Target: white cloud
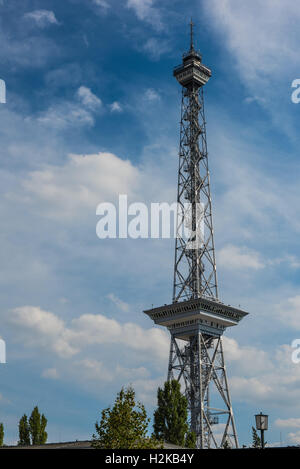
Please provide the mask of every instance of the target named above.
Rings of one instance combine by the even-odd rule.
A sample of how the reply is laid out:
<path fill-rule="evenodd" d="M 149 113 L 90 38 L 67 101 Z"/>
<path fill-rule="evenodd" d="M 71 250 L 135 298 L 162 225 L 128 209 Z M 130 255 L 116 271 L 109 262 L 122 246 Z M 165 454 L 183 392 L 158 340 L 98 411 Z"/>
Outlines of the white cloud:
<path fill-rule="evenodd" d="M 99 388 L 115 389 L 123 385 L 133 384 L 140 398 L 153 405 L 156 398 L 157 385 L 163 383 L 163 378 L 152 377 L 153 369 L 164 371 L 167 364 L 169 348 L 169 335 L 163 330 L 151 327 L 147 329 L 130 322 L 122 323 L 99 314 L 85 314 L 68 322 L 64 321 L 54 314 L 33 306 L 23 306 L 10 311 L 7 322 L 13 332 L 13 338 L 14 342 L 22 345 L 23 353 L 37 352 L 42 366 L 47 365 L 41 373 L 42 377 L 49 379 L 61 379 L 73 382 L 90 392 L 98 394 Z M 96 382 L 97 386 L 91 384 Z"/>
<path fill-rule="evenodd" d="M 122 366 L 118 363 L 115 367 L 110 364 L 106 363 L 106 364 L 96 359 L 87 358 L 74 362 L 74 367 L 77 367 L 77 372 L 81 374 L 81 379 L 90 383 L 93 382 L 113 382 L 116 378 L 121 379 L 127 383 L 129 383 L 138 378 L 142 381 L 148 378 L 149 372 L 145 367 L 129 368 Z"/>
<path fill-rule="evenodd" d="M 214 27 L 224 34 L 228 45 L 237 60 L 238 67 L 245 81 L 266 77 L 273 78 L 275 74 L 279 72 L 282 78 L 282 71 L 293 62 L 299 63 L 297 25 L 300 18 L 299 8 L 293 0 L 287 0 L 283 3 L 279 0 L 254 0 L 250 2 L 241 2 L 237 0 L 213 0 L 205 4 L 206 11 L 214 21 Z M 290 33 L 294 30 L 295 34 Z"/>
<path fill-rule="evenodd" d="M 227 269 L 237 269 L 241 270 L 246 269 L 251 269 L 258 270 L 264 268 L 264 263 L 262 262 L 258 253 L 254 251 L 244 247 L 240 247 L 231 245 L 227 245 L 220 250 L 218 254 L 218 261 L 219 265 Z"/>
<path fill-rule="evenodd" d="M 300 266 L 300 262 L 296 256 L 292 255 L 284 255 L 286 256 L 270 259 L 267 261 L 268 265 L 274 266 L 278 266 L 281 264 L 287 264 L 290 268 L 294 269 L 298 269 Z"/>
<path fill-rule="evenodd" d="M 288 438 L 290 443 L 297 445 L 299 445 L 300 443 L 300 431 L 296 432 L 292 432 L 288 433 Z"/>
<path fill-rule="evenodd" d="M 14 328 L 16 336 L 16 340 L 23 343 L 25 347 L 30 347 L 48 349 L 57 355 L 64 358 L 69 358 L 79 353 L 84 348 L 88 346 L 95 345 L 112 344 L 116 343 L 137 351 L 149 353 L 152 357 L 161 358 L 166 357 L 168 350 L 168 336 L 163 330 L 156 328 L 145 329 L 133 323 L 126 323 L 122 324 L 113 319 L 110 319 L 100 314 L 95 315 L 91 314 L 85 314 L 72 320 L 68 326 L 58 316 L 53 313 L 45 311 L 38 307 L 32 306 L 24 306 L 13 309 L 10 313 L 8 321 Z"/>
<path fill-rule="evenodd" d="M 127 160 L 123 160 L 110 153 L 100 153 L 87 155 L 70 155 L 65 164 L 61 166 L 50 165 L 41 170 L 30 173 L 23 184 L 25 190 L 38 204 L 43 203 L 41 209 L 46 216 L 57 218 L 71 218 L 75 216 L 81 216 L 83 211 L 95 214 L 96 206 L 101 202 L 114 202 L 119 193 L 131 195 L 137 188 L 140 178 L 139 171 Z"/>
<path fill-rule="evenodd" d="M 249 104 L 254 103 L 256 103 L 260 104 L 261 103 L 263 104 L 267 101 L 263 98 L 258 96 L 249 96 L 244 99 L 245 104 L 246 103 Z"/>
<path fill-rule="evenodd" d="M 122 344 L 135 350 L 151 352 L 155 356 L 161 357 L 165 356 L 168 349 L 168 337 L 166 333 L 160 329 L 156 328 L 151 328 L 146 330 L 133 323 L 128 323 L 122 324 L 113 319 L 109 319 L 102 315 L 85 314 L 76 319 L 72 320 L 71 328 L 69 329 L 68 336 L 71 344 L 73 343 L 79 346 L 114 343 Z"/>
<path fill-rule="evenodd" d="M 284 3 L 279 0 L 256 0 L 247 3 L 234 0 L 224 0 L 218 1 L 214 0 L 205 4 L 205 8 L 212 22 L 212 27 L 216 28 L 222 40 L 228 47 L 234 63 L 232 70 L 237 70 L 243 83 L 250 93 L 271 117 L 273 124 L 290 138 L 295 139 L 298 134 L 298 129 L 290 111 L 291 81 L 298 77 L 299 61 L 298 45 L 300 38 L 298 25 L 300 18 L 300 13 L 294 1 L 288 0 Z"/>
<path fill-rule="evenodd" d="M 234 364 L 236 370 L 240 370 L 242 375 L 246 369 L 248 374 L 257 372 L 257 373 L 269 371 L 273 371 L 273 366 L 272 361 L 266 352 L 249 345 L 240 346 L 236 340 L 230 337 L 224 336 L 223 341 L 226 359 L 229 363 Z"/>
<path fill-rule="evenodd" d="M 271 349 L 267 352 L 256 347 L 244 346 L 240 345 L 234 340 L 224 337 L 224 346 L 227 368 L 229 371 L 229 383 L 230 389 L 233 399 L 245 403 L 249 403 L 257 405 L 267 405 L 271 408 L 275 408 L 286 411 L 289 409 L 297 410 L 300 404 L 298 397 L 299 391 L 300 369 L 299 365 L 293 363 L 292 358 L 293 349 L 288 345 L 284 344 Z"/>
<path fill-rule="evenodd" d="M 70 103 L 65 102 L 60 104 L 51 106 L 46 112 L 41 113 L 39 117 L 37 118 L 37 122 L 43 126 L 53 128 L 59 130 L 63 130 L 69 127 L 94 126 L 94 119 L 92 114 L 87 110 L 77 105 Z"/>
<path fill-rule="evenodd" d="M 262 400 L 266 401 L 270 396 L 272 392 L 272 387 L 261 379 L 253 377 L 234 376 L 230 378 L 230 388 L 233 392 L 234 396 L 243 402 L 254 402 L 258 400 Z"/>
<path fill-rule="evenodd" d="M 46 165 L 38 170 L 28 173 L 21 183 L 21 193 L 6 193 L 6 198 L 30 205 L 45 217 L 67 220 L 73 220 L 91 216 L 96 217 L 95 213 L 97 205 L 102 202 L 113 202 L 118 208 L 118 200 L 119 194 L 128 194 L 128 204 L 135 202 L 169 201 L 170 195 L 168 182 L 162 179 L 162 174 L 158 167 L 154 167 L 148 163 L 135 167 L 130 160 L 124 160 L 111 153 L 101 152 L 97 154 L 78 155 L 70 154 L 63 165 Z M 154 181 L 150 186 L 148 180 Z M 97 219 L 95 218 L 95 227 Z"/>
<path fill-rule="evenodd" d="M 38 307 L 30 306 L 21 306 L 11 311 L 8 322 L 14 326 L 19 335 L 19 340 L 24 343 L 28 347 L 39 347 L 51 350 L 60 356 L 66 358 L 70 357 L 78 352 L 78 350 L 69 344 L 65 336 L 66 332 L 64 322 L 53 313 L 45 311 Z"/>
<path fill-rule="evenodd" d="M 155 90 L 151 88 L 150 88 L 146 90 L 145 95 L 145 99 L 148 101 L 155 101 L 160 100 L 160 96 L 158 92 Z"/>
<path fill-rule="evenodd" d="M 290 237 L 294 231 L 300 231 L 299 218 L 296 213 L 299 202 L 299 191 L 293 178 L 293 173 L 299 169 L 297 163 L 291 165 L 284 181 L 282 179 L 282 172 L 275 172 L 276 165 L 281 163 L 283 156 L 280 150 L 273 152 L 272 161 L 276 161 L 270 175 L 269 166 L 265 155 L 269 153 L 270 138 L 265 139 L 259 129 L 253 128 L 253 131 L 242 129 L 239 124 L 230 122 L 229 116 L 217 109 L 213 111 L 209 133 L 214 136 L 209 141 L 210 153 L 215 157 L 211 159 L 212 169 L 212 184 L 216 185 L 217 190 L 215 194 L 217 197 L 214 215 L 216 236 L 220 239 L 220 235 L 230 243 L 239 244 L 243 238 L 248 246 L 250 239 L 254 240 L 261 245 L 266 243 L 267 238 L 272 242 L 281 235 L 282 229 L 288 229 Z M 281 242 L 278 247 L 278 252 L 282 252 Z M 242 137 L 245 130 L 248 138 Z"/>
<path fill-rule="evenodd" d="M 96 96 L 89 88 L 84 86 L 80 86 L 77 91 L 77 95 L 80 100 L 85 107 L 92 109 L 98 108 L 102 106 L 102 102 L 101 99 Z"/>
<path fill-rule="evenodd" d="M 8 35 L 1 27 L 0 34 L 0 41 L 1 45 L 0 50 L 0 58 L 1 62 L 14 66 L 29 67 L 42 67 L 51 60 L 59 58 L 62 54 L 62 50 L 54 41 L 47 37 L 41 36 L 37 37 L 33 35 L 29 35 L 25 38 L 20 38 L 16 35 Z"/>
<path fill-rule="evenodd" d="M 152 401 L 151 392 L 163 378 L 153 378 L 146 364 L 150 358 L 152 367 L 157 366 L 162 372 L 166 365 L 169 349 L 169 335 L 163 329 L 151 327 L 147 330 L 131 322 L 124 323 L 108 318 L 101 314 L 84 314 L 67 323 L 54 314 L 32 306 L 24 306 L 11 311 L 7 321 L 13 329 L 14 340 L 28 350 L 35 349 L 40 350 L 44 360 L 59 358 L 55 366 L 50 366 L 43 371 L 43 376 L 54 379 L 61 377 L 81 382 L 83 375 L 85 384 L 88 388 L 90 381 L 113 383 L 117 380 L 131 382 L 139 387 L 139 392 Z M 300 378 L 300 367 L 294 364 L 291 359 L 292 348 L 287 345 L 282 345 L 268 352 L 252 346 L 240 346 L 236 340 L 224 336 L 224 347 L 227 367 L 229 371 L 229 384 L 233 399 L 245 403 L 266 404 L 282 408 L 283 404 L 294 409 L 299 409 L 298 386 Z M 300 426 L 299 420 L 278 421 L 278 426 Z M 109 357 L 109 368 L 107 364 L 107 357 Z M 98 356 L 102 357 L 100 362 Z"/>
<path fill-rule="evenodd" d="M 162 27 L 161 15 L 158 9 L 154 7 L 154 0 L 127 0 L 127 7 L 133 9 L 138 18 L 139 19 L 147 22 L 157 29 L 160 30 Z"/>
<path fill-rule="evenodd" d="M 76 101 L 67 101 L 59 102 L 50 106 L 47 110 L 42 112 L 36 119 L 39 124 L 59 130 L 63 130 L 69 127 L 94 126 L 94 114 L 98 112 L 102 107 L 102 101 L 88 88 L 84 86 L 80 86 L 75 93 Z M 27 120 L 32 120 L 32 118 L 27 118 Z"/>
<path fill-rule="evenodd" d="M 152 60 L 159 60 L 161 56 L 162 55 L 170 51 L 170 46 L 168 42 L 161 39 L 153 38 L 149 38 L 146 42 L 143 47 L 143 50 L 146 51 Z"/>
<path fill-rule="evenodd" d="M 299 445 L 300 443 L 300 431 L 296 432 L 294 432 L 288 433 L 288 438 L 290 443 L 295 445 Z"/>
<path fill-rule="evenodd" d="M 144 404 L 154 406 L 156 402 L 157 387 L 162 385 L 165 380 L 165 376 L 157 378 L 151 378 L 149 369 L 142 366 L 136 367 L 127 367 L 118 364 L 114 366 L 111 359 L 108 365 L 97 359 L 86 358 L 78 361 L 74 361 L 71 368 L 66 372 L 68 379 L 74 380 L 80 383 L 89 392 L 93 392 L 97 397 L 99 388 L 107 388 L 114 392 L 122 386 L 133 385 L 138 399 L 142 401 Z M 108 403 L 111 403 L 112 396 L 112 392 L 109 391 Z"/>
<path fill-rule="evenodd" d="M 291 111 L 291 84 L 293 79 L 298 77 L 300 63 L 298 50 L 300 37 L 298 25 L 300 20 L 300 10 L 294 0 L 254 0 L 250 2 L 241 2 L 237 0 L 213 0 L 204 4 L 204 10 L 207 14 L 212 27 L 216 31 L 221 43 L 228 47 L 229 53 L 225 64 L 231 63 L 230 67 L 231 73 L 238 73 L 246 90 L 271 118 L 273 124 L 283 133 L 293 140 L 297 139 L 298 134 L 297 121 L 293 117 Z"/>
<path fill-rule="evenodd" d="M 119 102 L 115 101 L 110 105 L 110 108 L 111 112 L 115 112 L 119 113 L 123 111 L 123 109 Z"/>
<path fill-rule="evenodd" d="M 300 418 L 289 418 L 287 419 L 276 419 L 275 421 L 275 425 L 281 428 L 285 428 L 289 427 L 300 428 Z"/>
<path fill-rule="evenodd" d="M 300 330 L 300 295 L 296 295 L 287 299 L 283 302 L 277 305 L 278 315 L 279 319 L 287 326 L 298 331 Z"/>
<path fill-rule="evenodd" d="M 86 358 L 81 360 L 74 362 L 72 366 L 76 368 L 77 373 L 79 373 L 81 379 L 88 383 L 101 381 L 102 382 L 112 382 L 115 376 L 114 371 L 110 366 L 109 368 L 99 361 L 95 359 Z"/>
<path fill-rule="evenodd" d="M 124 312 L 128 312 L 129 310 L 129 304 L 128 304 L 121 300 L 115 295 L 112 293 L 111 293 L 107 295 L 107 296 L 119 309 Z"/>
<path fill-rule="evenodd" d="M 158 387 L 162 387 L 164 382 L 165 382 L 166 378 L 165 376 L 160 376 L 154 379 L 140 378 L 135 377 L 132 384 L 136 392 L 138 397 L 144 404 L 153 406 L 157 405 L 157 391 Z"/>
<path fill-rule="evenodd" d="M 34 20 L 38 26 L 43 28 L 50 24 L 53 24 L 58 25 L 59 23 L 57 20 L 53 11 L 46 10 L 40 9 L 42 10 L 35 10 L 31 12 L 26 13 L 23 17 L 28 18 Z"/>
<path fill-rule="evenodd" d="M 95 5 L 104 8 L 102 9 L 106 9 L 110 8 L 110 7 L 109 3 L 105 0 L 92 0 L 92 1 Z"/>

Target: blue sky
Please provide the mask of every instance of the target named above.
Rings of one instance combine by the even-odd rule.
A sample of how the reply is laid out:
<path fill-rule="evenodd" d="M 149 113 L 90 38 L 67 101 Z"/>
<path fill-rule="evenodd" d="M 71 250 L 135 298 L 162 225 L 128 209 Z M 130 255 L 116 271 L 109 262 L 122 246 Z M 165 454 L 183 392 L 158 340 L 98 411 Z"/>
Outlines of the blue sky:
<path fill-rule="evenodd" d="M 261 410 L 270 414 L 270 428 L 266 439 L 270 444 L 287 443 L 300 443 L 300 365 L 291 361 L 291 342 L 300 336 L 299 161 L 299 126 L 300 106 L 291 102 L 291 81 L 300 77 L 299 40 L 300 11 L 293 1 L 257 0 L 242 2 L 235 0 L 186 1 L 168 0 L 104 0 L 0 1 L 0 78 L 6 80 L 7 104 L 0 104 L 1 280 L 0 334 L 7 344 L 7 365 L 0 365 L 0 419 L 5 425 L 7 442 L 17 441 L 17 422 L 24 412 L 29 413 L 37 403 L 48 418 L 49 441 L 90 438 L 101 409 L 110 404 L 123 384 L 132 383 L 151 414 L 155 405 L 156 390 L 167 374 L 168 337 L 164 330 L 154 328 L 142 310 L 171 301 L 174 240 L 99 240 L 95 234 L 97 203 L 117 200 L 118 193 L 126 193 L 131 201 L 159 202 L 175 200 L 180 116 L 180 88 L 171 74 L 188 45 L 188 23 L 192 15 L 196 26 L 196 42 L 213 74 L 205 89 L 205 99 L 220 297 L 227 303 L 238 305 L 251 313 L 238 327 L 227 331 L 224 339 L 231 390 L 240 442 L 249 444 L 254 413 Z"/>

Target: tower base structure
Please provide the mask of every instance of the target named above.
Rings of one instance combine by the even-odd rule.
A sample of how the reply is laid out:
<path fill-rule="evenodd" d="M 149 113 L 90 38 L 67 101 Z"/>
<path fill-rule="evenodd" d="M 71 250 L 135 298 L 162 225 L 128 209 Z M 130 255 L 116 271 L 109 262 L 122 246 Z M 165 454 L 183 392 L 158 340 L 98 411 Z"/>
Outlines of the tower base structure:
<path fill-rule="evenodd" d="M 238 441 L 229 391 L 222 344 L 222 334 L 227 327 L 235 326 L 247 313 L 239 309 L 225 305 L 217 300 L 200 298 L 171 304 L 144 311 L 156 324 L 167 327 L 171 336 L 170 352 L 168 370 L 168 380 L 177 379 L 181 384 L 187 399 L 190 418 L 190 429 L 195 432 L 197 448 L 202 449 L 227 447 L 238 448 Z"/>

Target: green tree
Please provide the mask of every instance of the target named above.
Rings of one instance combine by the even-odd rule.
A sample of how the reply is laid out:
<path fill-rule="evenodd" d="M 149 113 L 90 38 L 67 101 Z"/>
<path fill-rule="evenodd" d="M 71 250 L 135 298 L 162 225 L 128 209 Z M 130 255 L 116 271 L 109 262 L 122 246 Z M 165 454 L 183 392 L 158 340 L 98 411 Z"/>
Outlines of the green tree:
<path fill-rule="evenodd" d="M 43 413 L 41 417 L 37 405 L 33 410 L 29 419 L 29 430 L 31 438 L 31 444 L 34 445 L 45 444 L 47 440 L 47 434 L 46 430 L 47 420 Z"/>
<path fill-rule="evenodd" d="M 188 412 L 187 407 L 188 405 L 187 400 L 180 391 L 180 383 L 176 380 L 172 380 L 164 383 L 164 389 L 158 388 L 157 396 L 158 406 L 154 414 L 154 436 L 158 439 L 181 446 L 185 445 L 185 438 L 188 432 L 188 425 L 187 420 Z M 191 437 L 190 435 L 188 438 L 188 444 L 192 444 Z"/>
<path fill-rule="evenodd" d="M 156 448 L 160 446 L 159 442 L 154 437 L 147 437 L 147 431 L 150 419 L 147 416 L 144 406 L 139 402 L 135 402 L 135 393 L 132 387 L 121 390 L 118 394 L 113 407 L 108 407 L 102 411 L 100 423 L 96 422 L 95 426 L 97 435 L 93 435 L 92 447 L 99 449 L 137 449 Z"/>
<path fill-rule="evenodd" d="M 25 445 L 30 445 L 30 436 L 28 420 L 26 414 L 24 414 L 21 418 L 18 425 L 19 429 L 19 440 L 18 445 L 24 446 Z"/>
<path fill-rule="evenodd" d="M 40 444 L 45 444 L 47 441 L 48 435 L 46 431 L 47 421 L 46 417 L 42 413 L 41 420 L 40 437 Z"/>
<path fill-rule="evenodd" d="M 185 439 L 185 445 L 183 445 L 187 448 L 196 448 L 196 433 L 192 431 L 191 431 L 187 433 Z"/>
<path fill-rule="evenodd" d="M 257 433 L 256 429 L 253 426 L 252 428 L 252 447 L 255 448 L 261 448 L 261 440 Z"/>
<path fill-rule="evenodd" d="M 4 440 L 4 427 L 3 423 L 0 423 L 0 446 L 3 446 Z"/>
<path fill-rule="evenodd" d="M 223 449 L 231 449 L 231 447 L 227 439 L 224 441 L 222 448 L 223 446 Z"/>

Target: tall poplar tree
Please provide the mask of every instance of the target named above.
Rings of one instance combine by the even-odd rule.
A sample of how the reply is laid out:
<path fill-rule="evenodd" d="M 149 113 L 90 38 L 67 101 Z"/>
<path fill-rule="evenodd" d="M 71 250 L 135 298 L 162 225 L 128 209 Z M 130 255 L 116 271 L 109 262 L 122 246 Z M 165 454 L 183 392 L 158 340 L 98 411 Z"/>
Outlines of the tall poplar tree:
<path fill-rule="evenodd" d="M 47 441 L 48 435 L 46 431 L 47 421 L 47 420 L 43 413 L 41 417 L 40 435 L 40 443 L 38 444 L 45 444 Z"/>
<path fill-rule="evenodd" d="M 31 438 L 31 444 L 34 445 L 45 444 L 47 440 L 47 435 L 48 437 L 46 430 L 47 420 L 43 413 L 41 417 L 38 407 L 36 406 L 33 410 L 30 417 L 29 422 L 29 430 Z"/>
<path fill-rule="evenodd" d="M 188 414 L 188 403 L 186 397 L 180 392 L 180 383 L 176 380 L 172 380 L 164 383 L 164 389 L 158 388 L 157 396 L 158 406 L 154 414 L 154 436 L 158 439 L 181 446 L 188 445 L 188 447 L 195 447 L 196 442 L 194 433 L 188 431 L 188 424 L 187 420 Z"/>
<path fill-rule="evenodd" d="M 19 440 L 18 445 L 23 446 L 29 446 L 30 444 L 30 438 L 29 425 L 28 420 L 26 414 L 24 414 L 21 418 L 18 425 L 19 429 Z"/>
<path fill-rule="evenodd" d="M 4 440 L 4 427 L 3 423 L 0 423 L 0 446 L 3 446 Z"/>

